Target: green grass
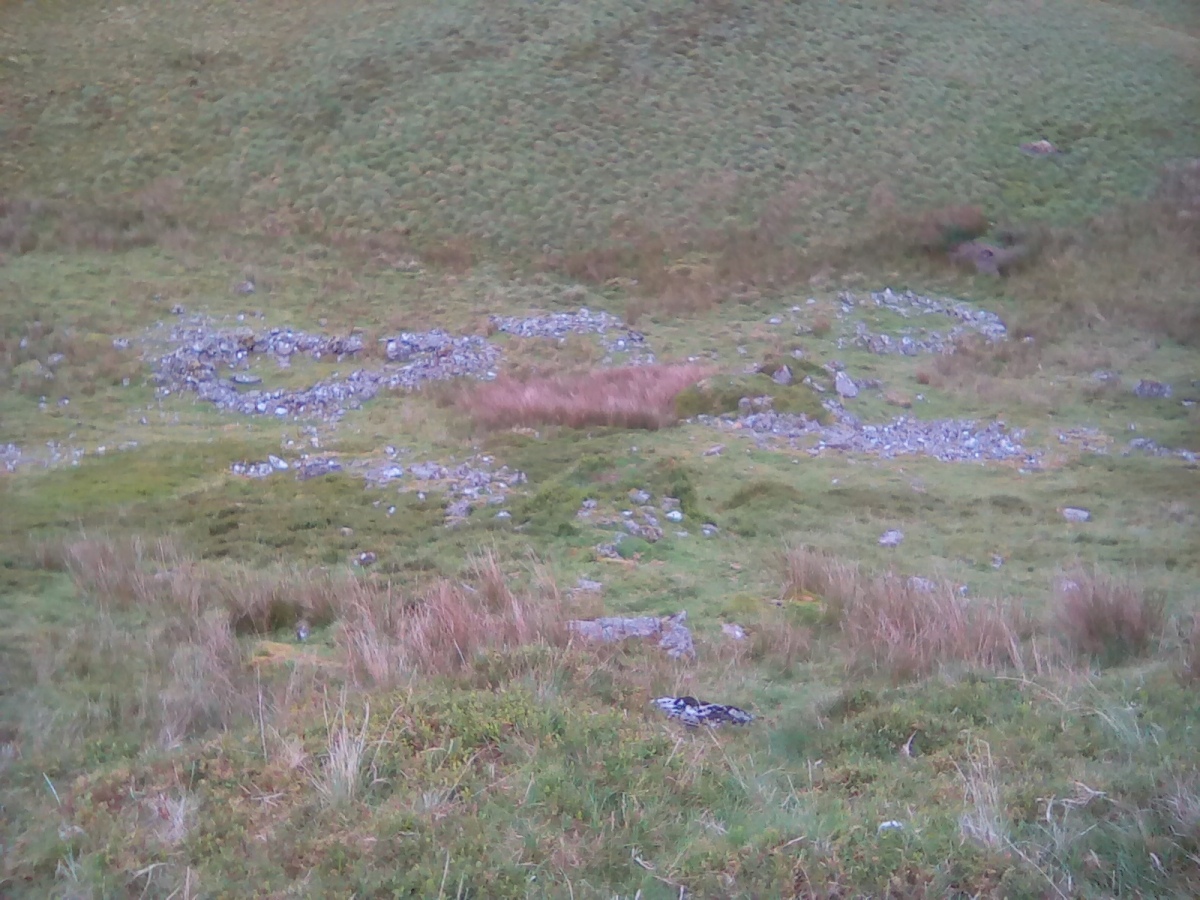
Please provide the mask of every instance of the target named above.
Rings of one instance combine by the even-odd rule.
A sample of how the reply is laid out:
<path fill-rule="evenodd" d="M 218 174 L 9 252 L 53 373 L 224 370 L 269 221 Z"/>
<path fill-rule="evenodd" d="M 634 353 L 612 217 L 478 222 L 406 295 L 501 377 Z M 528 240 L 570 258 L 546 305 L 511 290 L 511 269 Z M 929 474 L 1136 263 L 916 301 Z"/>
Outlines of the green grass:
<path fill-rule="evenodd" d="M 1194 896 L 1200 889 L 1200 791 L 1194 671 L 1200 557 L 1195 466 L 1121 451 L 1133 436 L 1200 451 L 1197 345 L 1195 190 L 1145 202 L 1163 164 L 1200 146 L 1200 17 L 1183 1 L 747 3 L 736 0 L 446 3 L 406 0 L 276 5 L 128 2 L 120 7 L 64 1 L 0 11 L 0 439 L 38 460 L 0 478 L 0 896 L 21 897 L 1027 897 Z M 632 318 L 661 361 L 710 360 L 720 373 L 678 397 L 680 415 L 734 411 L 742 395 L 771 395 L 778 410 L 828 418 L 804 376 L 829 385 L 828 363 L 882 384 L 845 403 L 862 420 L 1001 417 L 1047 455 L 1045 469 L 824 453 L 688 423 L 651 432 L 608 428 L 479 432 L 454 402 L 453 387 L 380 395 L 336 425 L 233 418 L 185 394 L 156 398 L 145 353 L 159 349 L 175 303 L 223 323 L 381 336 L 434 327 L 482 334 L 489 316 L 600 309 Z M 651 644 L 568 646 L 553 626 L 525 640 L 461 633 L 460 658 L 404 644 L 404 629 L 440 589 L 502 621 L 507 595 L 562 616 L 688 613 L 699 656 L 676 663 Z M 1014 340 L 941 358 L 870 355 L 847 342 L 859 320 L 873 331 L 950 327 L 941 318 L 840 311 L 838 292 L 884 288 L 964 298 L 1002 316 Z M 969 204 L 1044 246 L 1033 265 L 1002 280 L 962 273 L 911 249 L 911 221 L 940 206 Z M 445 484 L 417 492 L 365 486 L 353 466 L 402 447 L 399 464 L 485 455 L 528 476 L 507 499 L 447 528 Z M 938 609 L 963 613 L 967 637 L 931 666 L 914 666 L 874 641 L 929 641 L 886 608 L 889 573 L 936 580 Z M 1155 628 L 1138 641 L 1064 612 L 1062 579 L 1112 576 Z M 579 372 L 604 356 L 588 337 L 560 344 L 497 336 L 507 373 Z M 347 471 L 315 479 L 234 477 L 230 463 L 301 452 L 309 424 Z M 683 732 L 648 704 L 665 693 L 735 703 L 758 716 L 748 729 Z M 360 364 L 298 361 L 287 371 L 256 363 L 266 387 L 299 387 Z M 1004 602 L 1015 663 L 995 663 L 982 649 L 990 597 Z M 665 533 L 656 543 L 629 536 L 603 559 L 644 489 Z M 1172 382 L 1171 401 L 1137 400 L 1129 389 L 1140 377 Z M 1067 152 L 1031 160 L 1016 145 L 1045 137 Z M 825 572 L 797 580 L 796 560 L 820 559 Z M 599 596 L 570 594 L 580 578 L 603 582 Z M 1066 523 L 1063 506 L 1089 507 L 1091 522 Z M 784 362 L 798 382 L 784 388 L 767 377 Z M 290 630 L 302 614 L 314 629 L 302 646 Z M 1099 386 L 1096 369 L 1119 370 L 1123 385 Z M 877 544 L 888 529 L 905 532 L 899 548 Z M 720 631 L 729 622 L 746 628 L 744 645 Z M 677 524 L 658 505 L 679 500 Z"/>
<path fill-rule="evenodd" d="M 139 20 L 140 68 L 126 66 L 139 41 L 119 43 L 123 14 L 94 8 L 83 13 L 71 60 L 46 79 L 45 58 L 62 47 L 58 21 L 33 11 L 13 15 L 7 54 L 13 78 L 36 90 L 34 99 L 11 114 L 10 128 L 32 127 L 25 140 L 21 182 L 50 193 L 69 171 L 68 188 L 86 194 L 138 187 L 166 173 L 251 217 L 281 214 L 291 228 L 413 229 L 425 239 L 457 234 L 510 251 L 535 252 L 547 240 L 562 250 L 604 241 L 616 215 L 715 224 L 790 190 L 804 200 L 799 232 L 843 227 L 862 207 L 882 171 L 908 203 L 970 197 L 1004 214 L 1069 221 L 1148 184 L 1147 172 L 1162 157 L 1185 152 L 1197 142 L 1194 93 L 1182 89 L 1195 48 L 1186 42 L 1173 53 L 1112 27 L 1110 16 L 1082 1 L 997 9 L 978 4 L 907 3 L 901 15 L 887 2 L 782 4 L 665 0 L 646 6 L 599 0 L 585 7 L 360 2 L 334 13 L 315 4 L 285 21 L 255 9 L 206 10 L 181 1 Z M 1031 165 L 1015 145 L 1044 135 L 1071 152 L 1062 159 Z M 38 152 L 66 145 L 66 158 Z"/>

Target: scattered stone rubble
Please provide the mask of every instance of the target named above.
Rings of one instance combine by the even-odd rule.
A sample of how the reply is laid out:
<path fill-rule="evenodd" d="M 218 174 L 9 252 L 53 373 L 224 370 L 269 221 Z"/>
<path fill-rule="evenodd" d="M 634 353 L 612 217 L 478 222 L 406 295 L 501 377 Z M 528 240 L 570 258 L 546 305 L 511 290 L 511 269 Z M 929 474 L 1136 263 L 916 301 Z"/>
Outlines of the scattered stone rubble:
<path fill-rule="evenodd" d="M 447 516 L 451 525 L 467 517 L 476 505 L 498 505 L 504 503 L 510 490 L 526 482 L 525 474 L 505 466 L 493 470 L 494 458 L 490 456 L 473 457 L 461 463 L 446 466 L 435 462 L 417 462 L 404 467 L 389 461 L 370 460 L 349 460 L 344 462 L 335 456 L 309 456 L 303 453 L 299 458 L 288 460 L 272 455 L 263 461 L 241 461 L 231 464 L 230 471 L 236 475 L 249 478 L 263 478 L 290 470 L 296 479 L 301 480 L 341 471 L 364 478 L 370 487 L 381 488 L 396 483 L 401 492 L 441 491 L 447 499 Z"/>
<path fill-rule="evenodd" d="M 655 355 L 646 347 L 644 335 L 628 327 L 620 318 L 605 312 L 593 312 L 585 307 L 574 313 L 555 313 L 529 317 L 503 316 L 490 316 L 490 322 L 497 331 L 514 336 L 529 338 L 534 337 L 562 339 L 571 334 L 595 334 L 600 336 L 602 345 L 608 353 L 624 353 L 630 355 L 625 362 L 649 364 L 655 362 Z"/>
<path fill-rule="evenodd" d="M 1140 379 L 1133 389 L 1133 393 L 1139 398 L 1144 399 L 1170 399 L 1173 394 L 1172 385 L 1148 379 Z"/>
<path fill-rule="evenodd" d="M 1173 449 L 1161 446 L 1151 439 L 1145 438 L 1136 438 L 1129 441 L 1127 449 L 1122 452 L 1121 456 L 1129 456 L 1136 452 L 1162 457 L 1178 457 L 1194 467 L 1200 459 L 1200 453 L 1185 449 Z"/>
<path fill-rule="evenodd" d="M 660 499 L 658 507 L 651 505 L 652 495 L 644 490 L 631 490 L 628 495 L 633 508 L 620 509 L 618 514 L 598 513 L 598 502 L 593 499 L 586 499 L 576 513 L 577 518 L 596 526 L 621 529 L 610 543 L 602 544 L 595 548 L 598 555 L 605 558 L 616 559 L 622 557 L 617 547 L 627 535 L 640 538 L 650 543 L 656 543 L 665 536 L 659 513 L 671 523 L 681 523 L 684 518 L 679 499 L 666 497 Z M 686 533 L 675 532 L 677 536 L 686 536 Z"/>
<path fill-rule="evenodd" d="M 925 420 L 903 415 L 883 424 L 864 424 L 835 407 L 839 422 L 825 426 L 802 415 L 779 413 L 769 409 L 718 416 L 696 416 L 695 421 L 724 430 L 748 432 L 758 437 L 784 439 L 796 446 L 797 440 L 806 438 L 813 442 L 808 451 L 812 456 L 830 450 L 868 454 L 888 459 L 906 455 L 924 455 L 946 462 L 1020 460 L 1032 468 L 1040 465 L 1041 451 L 1030 451 L 1021 444 L 1023 430 L 1009 430 L 1003 422 L 979 423 L 972 420 Z"/>
<path fill-rule="evenodd" d="M 993 313 L 975 308 L 966 303 L 948 298 L 941 299 L 922 296 L 909 291 L 897 293 L 887 289 L 861 297 L 845 291 L 838 295 L 842 316 L 850 315 L 860 308 L 873 308 L 886 310 L 907 319 L 935 315 L 957 322 L 945 330 L 933 330 L 923 327 L 904 330 L 898 337 L 880 333 L 872 333 L 866 323 L 856 322 L 854 336 L 849 339 L 849 345 L 864 348 L 875 354 L 898 354 L 911 355 L 953 353 L 956 341 L 969 334 L 978 334 L 988 341 L 997 342 L 1007 339 L 1006 325 Z M 838 338 L 838 348 L 847 347 L 847 338 Z"/>
<path fill-rule="evenodd" d="M 315 360 L 330 359 L 340 362 L 360 356 L 366 345 L 360 335 L 326 336 L 279 328 L 257 333 L 252 328 L 214 329 L 204 322 L 189 322 L 172 329 L 171 338 L 176 348 L 155 360 L 154 375 L 159 398 L 181 391 L 191 391 L 222 410 L 247 415 L 300 416 L 335 420 L 385 389 L 411 389 L 426 381 L 463 377 L 492 378 L 500 351 L 479 335 L 456 337 L 439 330 L 421 333 L 404 333 L 386 341 L 385 349 L 388 365 L 333 376 L 304 389 L 244 390 L 259 383 L 259 377 L 245 370 L 254 356 L 273 358 L 280 367 L 288 368 L 294 355 L 306 355 Z M 240 370 L 224 375 L 226 369 Z"/>
<path fill-rule="evenodd" d="M 315 360 L 332 359 L 339 363 L 361 357 L 366 347 L 362 335 L 330 336 L 277 327 L 261 333 L 250 327 L 221 328 L 198 316 L 175 323 L 166 336 L 173 348 L 153 362 L 158 397 L 189 390 L 222 410 L 251 416 L 306 417 L 335 420 L 385 390 L 410 390 L 425 382 L 466 377 L 492 379 L 502 352 L 494 343 L 479 335 L 454 336 L 438 328 L 427 332 L 407 332 L 382 340 L 386 364 L 335 375 L 304 389 L 257 389 L 263 379 L 247 369 L 255 357 L 273 359 L 280 368 L 289 368 L 292 358 L 304 354 Z M 628 354 L 626 362 L 651 363 L 656 357 L 646 348 L 644 335 L 627 327 L 617 316 L 584 308 L 575 313 L 557 313 L 526 317 L 491 317 L 495 330 L 518 337 L 564 338 L 568 334 L 597 334 L 606 352 Z"/>
<path fill-rule="evenodd" d="M 47 441 L 43 449 L 35 450 L 11 443 L 0 444 L 0 471 L 11 473 L 23 467 L 53 468 L 61 465 L 78 466 L 82 460 L 89 452 L 86 448 L 70 445 L 65 445 L 57 441 Z M 98 447 L 93 452 L 97 455 L 104 455 L 108 449 L 119 450 L 129 450 L 139 445 L 136 441 L 127 441 L 114 448 Z"/>

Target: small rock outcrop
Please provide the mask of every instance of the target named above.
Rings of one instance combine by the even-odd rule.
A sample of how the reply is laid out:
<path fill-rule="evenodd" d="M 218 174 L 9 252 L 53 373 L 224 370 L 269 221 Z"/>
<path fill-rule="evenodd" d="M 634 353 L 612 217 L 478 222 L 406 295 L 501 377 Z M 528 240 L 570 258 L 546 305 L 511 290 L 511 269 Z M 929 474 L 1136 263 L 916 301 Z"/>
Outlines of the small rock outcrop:
<path fill-rule="evenodd" d="M 609 643 L 619 642 L 631 638 L 658 638 L 658 645 L 672 658 L 691 658 L 695 656 L 694 642 L 690 631 L 685 624 L 687 617 L 686 610 L 672 616 L 664 618 L 650 616 L 632 617 L 606 617 L 590 620 L 571 620 L 568 626 L 571 631 L 587 640 Z"/>

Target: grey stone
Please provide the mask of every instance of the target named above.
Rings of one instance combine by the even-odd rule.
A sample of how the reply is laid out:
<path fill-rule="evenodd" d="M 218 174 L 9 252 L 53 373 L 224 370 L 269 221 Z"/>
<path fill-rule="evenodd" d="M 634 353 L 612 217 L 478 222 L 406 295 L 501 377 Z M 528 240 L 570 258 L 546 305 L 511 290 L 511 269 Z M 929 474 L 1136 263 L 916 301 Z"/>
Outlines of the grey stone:
<path fill-rule="evenodd" d="M 1063 516 L 1068 522 L 1075 523 L 1081 523 L 1089 521 L 1091 517 L 1090 511 L 1084 508 L 1066 507 L 1061 510 Z"/>
<path fill-rule="evenodd" d="M 326 457 L 322 458 L 303 458 L 295 463 L 297 480 L 305 480 L 326 475 L 335 472 L 342 471 L 342 463 L 335 458 Z"/>
<path fill-rule="evenodd" d="M 686 627 L 687 614 L 685 610 L 663 619 L 651 616 L 629 617 L 604 617 L 592 620 L 573 620 L 568 623 L 569 630 L 586 640 L 608 643 L 618 642 L 631 638 L 658 638 L 658 644 L 671 658 L 691 658 L 695 656 L 694 642 L 690 630 Z"/>
<path fill-rule="evenodd" d="M 793 381 L 793 374 L 791 368 L 785 365 L 776 369 L 772 376 L 772 380 L 776 383 L 782 385 L 790 385 Z"/>
<path fill-rule="evenodd" d="M 391 340 L 388 365 L 374 369 L 361 369 L 335 376 L 304 389 L 237 392 L 239 381 L 245 386 L 246 377 L 221 380 L 220 371 L 223 367 L 243 366 L 252 354 L 266 355 L 282 363 L 290 356 L 304 353 L 315 359 L 354 357 L 365 348 L 361 335 L 327 336 L 282 329 L 256 333 L 245 327 L 232 330 L 216 329 L 202 322 L 190 322 L 170 330 L 170 339 L 176 349 L 156 360 L 154 376 L 160 397 L 177 390 L 190 390 L 224 411 L 253 415 L 302 416 L 335 420 L 386 389 L 411 390 L 426 381 L 463 377 L 486 378 L 499 358 L 499 349 L 478 335 L 455 337 L 438 330 L 417 334 L 403 334 Z M 402 358 L 404 365 L 391 365 Z"/>
<path fill-rule="evenodd" d="M 1143 379 L 1138 382 L 1133 391 L 1136 396 L 1143 399 L 1169 399 L 1173 393 L 1171 385 L 1151 380 Z"/>
<path fill-rule="evenodd" d="M 835 376 L 834 384 L 836 392 L 842 397 L 847 398 L 853 398 L 858 395 L 859 389 L 852 378 L 844 371 L 838 371 Z"/>
<path fill-rule="evenodd" d="M 672 658 L 695 658 L 694 644 L 692 635 L 686 624 L 687 614 L 685 610 L 680 612 L 664 621 L 662 637 L 659 642 L 659 646 L 667 651 L 668 656 Z"/>
<path fill-rule="evenodd" d="M 746 641 L 747 635 L 743 627 L 735 623 L 722 623 L 722 633 L 728 637 L 736 641 Z"/>
<path fill-rule="evenodd" d="M 894 547 L 899 545 L 904 539 L 904 532 L 894 529 L 885 532 L 878 540 L 879 545 L 887 547 Z"/>

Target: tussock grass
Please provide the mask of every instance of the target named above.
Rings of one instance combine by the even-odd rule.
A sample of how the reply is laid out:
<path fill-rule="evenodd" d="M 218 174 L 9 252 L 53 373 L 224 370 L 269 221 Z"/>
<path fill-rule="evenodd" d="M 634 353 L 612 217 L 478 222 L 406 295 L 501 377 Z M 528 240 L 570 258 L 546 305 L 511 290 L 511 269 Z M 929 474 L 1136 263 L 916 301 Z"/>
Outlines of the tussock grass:
<path fill-rule="evenodd" d="M 1106 574 L 1095 569 L 1075 568 L 1059 578 L 1055 586 L 1054 617 L 1066 639 L 1077 652 L 1104 665 L 1113 665 L 1148 652 L 1156 645 L 1165 624 L 1165 611 L 1161 599 L 1148 595 L 1146 591 L 1134 582 Z"/>
<path fill-rule="evenodd" d="M 18 254 L 42 250 L 94 251 L 114 253 L 161 243 L 178 247 L 188 244 L 190 237 L 181 220 L 186 211 L 182 198 L 183 182 L 176 178 L 158 178 L 141 188 L 94 202 L 86 202 L 75 199 L 0 197 L 0 250 Z"/>
<path fill-rule="evenodd" d="M 469 668 L 482 652 L 512 650 L 530 644 L 562 646 L 568 641 L 566 604 L 551 576 L 536 566 L 529 588 L 517 589 L 494 551 L 486 550 L 469 560 L 470 582 L 441 578 L 415 593 L 348 574 L 283 568 L 258 570 L 242 566 L 219 566 L 186 559 L 166 538 L 150 545 L 142 540 L 84 537 L 41 546 L 45 560 L 66 565 L 81 591 L 105 614 L 134 610 L 167 620 L 175 632 L 188 637 L 170 659 L 171 682 L 163 695 L 166 737 L 192 733 L 205 725 L 228 724 L 231 698 L 239 694 L 236 674 L 243 660 L 237 634 L 267 634 L 305 619 L 314 628 L 338 621 L 337 641 L 356 677 L 373 684 L 390 684 L 410 674 L 451 674 Z"/>
<path fill-rule="evenodd" d="M 1200 682 L 1200 615 L 1195 615 L 1189 633 L 1185 636 L 1183 650 L 1182 675 L 1185 680 L 1193 683 Z"/>
<path fill-rule="evenodd" d="M 826 599 L 832 609 L 836 609 L 854 597 L 860 585 L 860 572 L 858 566 L 811 547 L 794 545 L 785 547 L 780 560 L 784 599 L 797 600 L 811 597 Z"/>
<path fill-rule="evenodd" d="M 783 576 L 785 597 L 814 595 L 824 602 L 826 618 L 838 625 L 850 656 L 859 663 L 888 671 L 895 677 L 905 678 L 927 674 L 945 663 L 960 662 L 986 669 L 1024 668 L 1022 643 L 1029 630 L 1028 618 L 1014 605 L 999 601 L 967 598 L 951 583 L 942 579 L 913 579 L 890 572 L 880 575 L 865 575 L 858 566 L 804 547 L 790 547 L 783 553 Z"/>
<path fill-rule="evenodd" d="M 493 551 L 485 551 L 471 561 L 472 584 L 440 579 L 416 596 L 403 600 L 391 594 L 359 594 L 343 614 L 346 618 L 338 638 L 356 675 L 370 683 L 387 685 L 411 674 L 452 674 L 470 668 L 483 653 L 491 651 L 511 652 L 528 645 L 563 646 L 568 640 L 567 615 L 563 599 L 555 585 L 543 576 L 530 592 L 515 590 Z"/>
<path fill-rule="evenodd" d="M 953 584 L 938 580 L 930 589 L 916 586 L 909 580 L 892 574 L 872 578 L 841 607 L 841 630 L 852 652 L 860 659 L 904 677 L 927 673 L 948 662 L 962 662 L 986 669 L 1023 668 L 1021 645 L 1023 619 L 1016 609 L 999 601 L 970 599 L 961 596 Z"/>
<path fill-rule="evenodd" d="M 283 566 L 263 569 L 205 563 L 184 556 L 170 538 L 149 542 L 138 536 L 123 538 L 83 536 L 42 545 L 39 552 L 48 565 L 65 567 L 83 594 L 107 612 L 136 608 L 178 614 L 198 622 L 209 610 L 223 610 L 234 632 L 267 633 L 305 619 L 317 626 L 329 623 L 342 607 L 357 604 L 360 592 L 370 590 L 348 574 Z"/>
<path fill-rule="evenodd" d="M 970 748 L 966 768 L 958 766 L 958 772 L 963 784 L 965 809 L 960 819 L 960 828 L 963 838 L 977 842 L 993 850 L 1004 850 L 1010 841 L 1008 824 L 1005 820 L 1005 808 L 995 773 L 991 750 L 986 743 Z"/>
<path fill-rule="evenodd" d="M 1149 198 L 1128 200 L 1074 228 L 1060 228 L 1047 235 L 1041 261 L 1009 279 L 1008 290 L 1022 302 L 1021 329 L 1047 343 L 1063 339 L 1076 330 L 1094 328 L 1127 328 L 1193 347 L 1200 341 L 1200 306 L 1190 288 L 1200 274 L 1200 163 L 1195 158 L 1165 165 Z"/>
<path fill-rule="evenodd" d="M 672 424 L 675 420 L 674 400 L 680 392 L 711 374 L 711 369 L 697 365 L 648 365 L 594 370 L 584 374 L 536 378 L 522 382 L 505 378 L 474 388 L 463 394 L 460 404 L 478 423 L 489 428 L 506 428 L 518 426 L 561 425 L 569 427 L 608 426 L 653 430 Z"/>
<path fill-rule="evenodd" d="M 672 423 L 668 366 L 641 385 L 595 371 L 604 352 L 593 338 L 506 341 L 498 419 L 469 451 L 446 410 L 472 411 L 454 383 L 372 401 L 319 439 L 347 459 L 389 444 L 442 463 L 482 452 L 529 477 L 510 493 L 511 519 L 476 514 L 443 528 L 444 497 L 367 489 L 351 474 L 295 482 L 288 473 L 250 484 L 228 476 L 230 458 L 305 445 L 293 421 L 234 420 L 182 396 L 151 397 L 135 334 L 172 308 L 315 330 L 363 327 L 376 365 L 385 335 L 429 327 L 484 332 L 489 315 L 577 308 L 585 281 L 588 307 L 625 310 L 662 358 L 738 358 L 746 373 L 684 390 L 698 414 L 770 392 L 776 409 L 824 418 L 816 390 L 765 385 L 772 356 L 824 384 L 834 358 L 868 387 L 845 406 L 865 423 L 892 415 L 885 391 L 910 395 L 915 415 L 1029 419 L 1029 446 L 1056 445 L 1054 431 L 1099 424 L 1119 444 L 1127 421 L 1165 446 L 1189 446 L 1191 349 L 1196 345 L 1196 163 L 1175 164 L 1149 194 L 1160 161 L 1195 149 L 1194 46 L 1182 1 L 1039 5 L 1036 17 L 999 3 L 805 4 L 591 0 L 583 4 L 380 4 L 207 5 L 130 2 L 60 14 L 40 3 L 6 8 L 0 55 L 9 102 L 0 125 L 0 445 L 58 440 L 89 451 L 78 467 L 0 475 L 0 895 L 183 897 L 245 893 L 447 897 L 1199 896 L 1194 688 L 1200 635 L 1160 660 L 1152 637 L 1135 653 L 1102 602 L 1082 602 L 1083 634 L 1137 662 L 1136 671 L 1103 668 L 1043 605 L 1050 567 L 1079 553 L 1118 574 L 1134 564 L 1174 602 L 1191 597 L 1199 565 L 1177 460 L 1111 452 L 1038 472 L 823 454 Z M 1013 340 L 931 360 L 869 355 L 843 339 L 874 310 L 841 314 L 836 293 L 888 286 L 970 299 L 1003 316 Z M 580 613 L 546 570 L 508 565 L 534 551 L 561 578 L 602 581 L 585 615 L 690 613 L 697 659 L 673 661 L 651 642 L 596 646 L 569 641 L 562 625 Z M 758 717 L 747 729 L 683 731 L 647 704 L 666 693 L 746 706 Z M 967 237 L 1032 251 L 1001 279 L 952 264 L 946 250 Z M 658 515 L 664 534 L 614 561 L 592 559 L 628 511 Z M 1082 495 L 1104 498 L 1087 528 L 1063 528 L 1051 510 Z M 996 601 L 961 597 L 948 580 L 912 581 L 882 567 L 899 558 L 905 571 L 947 571 Z M 790 552 L 780 575 L 759 564 L 789 531 L 825 549 Z M 1134 401 L 1128 385 L 1142 376 L 1174 383 L 1175 401 Z M 872 544 L 883 517 L 909 533 L 900 553 Z M 80 523 L 90 531 L 30 554 L 27 541 Z M 1016 147 L 1041 136 L 1065 153 L 1035 161 Z M 742 643 L 715 630 L 716 609 L 747 629 Z M 1094 368 L 1118 370 L 1123 380 L 1081 387 Z M 369 569 L 341 565 L 366 549 L 378 554 Z M 665 497 L 679 499 L 680 522 L 667 526 Z M 289 629 L 302 616 L 313 626 L 304 644 Z M 300 384 L 307 364 L 278 379 Z"/>
<path fill-rule="evenodd" d="M 348 721 L 345 695 L 331 720 L 326 716 L 327 742 L 326 752 L 321 756 L 319 772 L 313 776 L 313 783 L 325 801 L 334 806 L 349 804 L 357 799 L 363 786 L 365 758 L 371 717 L 369 704 L 364 705 L 360 726 L 355 730 Z"/>
<path fill-rule="evenodd" d="M 167 747 L 177 746 L 187 738 L 216 729 L 226 729 L 251 710 L 250 681 L 246 668 L 245 649 L 238 641 L 227 617 L 212 609 L 189 623 L 191 634 L 188 639 L 177 643 L 171 650 L 166 672 L 166 682 L 159 694 L 162 709 L 161 718 L 160 742 Z"/>
<path fill-rule="evenodd" d="M 170 539 L 164 537 L 150 543 L 138 536 L 120 540 L 85 535 L 79 537 L 40 545 L 37 550 L 44 566 L 63 569 L 69 573 L 82 593 L 107 610 L 150 604 L 158 597 L 161 583 L 156 577 L 156 567 L 165 568 L 182 561 L 180 551 Z M 200 597 L 189 598 L 193 613 L 199 613 Z"/>

